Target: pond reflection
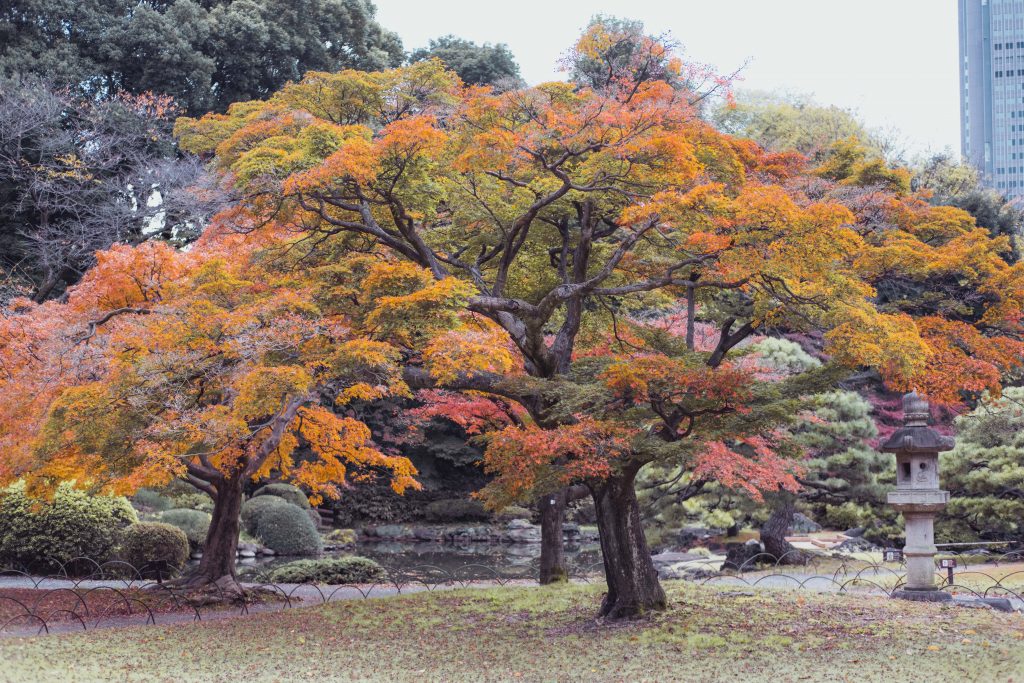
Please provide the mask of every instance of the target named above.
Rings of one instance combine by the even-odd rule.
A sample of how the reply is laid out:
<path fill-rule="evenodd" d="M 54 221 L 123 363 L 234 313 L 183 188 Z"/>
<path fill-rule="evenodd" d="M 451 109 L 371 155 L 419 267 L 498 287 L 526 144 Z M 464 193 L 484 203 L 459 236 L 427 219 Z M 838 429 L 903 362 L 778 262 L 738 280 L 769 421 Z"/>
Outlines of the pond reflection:
<path fill-rule="evenodd" d="M 461 580 L 491 579 L 496 576 L 534 578 L 539 561 L 540 543 L 511 544 L 507 543 L 475 543 L 457 544 L 437 542 L 403 542 L 381 541 L 377 542 L 359 542 L 353 550 L 323 553 L 320 557 L 338 557 L 356 555 L 373 559 L 393 573 L 420 573 L 427 567 L 440 574 L 449 573 Z M 571 572 L 587 569 L 601 561 L 600 546 L 595 542 L 566 543 L 565 554 Z M 245 573 L 258 570 L 267 570 L 300 558 L 276 556 L 244 559 L 239 561 L 239 569 L 246 568 Z"/>

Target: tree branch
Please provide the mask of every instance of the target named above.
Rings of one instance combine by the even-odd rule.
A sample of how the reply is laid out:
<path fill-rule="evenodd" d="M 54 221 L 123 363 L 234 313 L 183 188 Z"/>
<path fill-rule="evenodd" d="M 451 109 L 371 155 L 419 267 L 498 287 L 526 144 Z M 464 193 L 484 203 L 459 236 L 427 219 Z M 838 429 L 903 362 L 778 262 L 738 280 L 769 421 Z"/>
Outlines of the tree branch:
<path fill-rule="evenodd" d="M 151 313 L 150 309 L 130 307 L 122 307 L 108 312 L 99 318 L 88 322 L 87 327 L 87 331 L 74 341 L 77 344 L 88 342 L 96 333 L 99 326 L 104 324 L 115 317 L 126 314 L 147 315 Z"/>

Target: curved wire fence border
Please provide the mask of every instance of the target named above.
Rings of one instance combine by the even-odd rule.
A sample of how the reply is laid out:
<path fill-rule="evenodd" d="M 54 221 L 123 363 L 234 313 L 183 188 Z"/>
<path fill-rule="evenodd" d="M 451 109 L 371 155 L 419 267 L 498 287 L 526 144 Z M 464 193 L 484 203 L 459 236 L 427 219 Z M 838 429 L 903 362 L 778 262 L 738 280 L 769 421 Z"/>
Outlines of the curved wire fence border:
<path fill-rule="evenodd" d="M 195 604 L 161 580 L 176 578 L 173 571 L 154 580 L 154 566 L 136 567 L 124 561 L 99 562 L 92 558 L 76 557 L 64 562 L 49 560 L 44 563 L 57 570 L 45 575 L 33 574 L 23 567 L 0 568 L 0 577 L 10 576 L 25 579 L 38 594 L 31 602 L 0 594 L 0 604 L 16 605 L 20 612 L 0 622 L 0 635 L 47 634 L 54 627 L 86 630 L 125 623 L 126 618 L 135 623 L 156 624 L 169 615 L 163 622 L 202 621 L 203 616 L 247 615 L 252 611 L 249 601 L 234 602 L 216 583 L 209 586 L 219 599 L 216 607 Z M 799 566 L 812 572 L 788 573 L 798 558 L 760 553 L 734 568 L 713 569 L 722 559 L 689 560 L 689 575 L 682 578 L 701 585 L 718 585 L 793 589 L 889 596 L 905 585 L 905 562 L 889 563 L 842 560 L 832 573 L 822 573 L 822 566 L 834 562 L 834 557 L 800 555 Z M 252 582 L 244 586 L 263 595 L 258 611 L 272 611 L 325 604 L 329 602 L 444 589 L 508 585 L 513 582 L 536 580 L 537 560 L 502 572 L 489 565 L 470 563 L 451 570 L 428 564 L 385 568 L 385 578 L 373 582 L 333 584 Z M 1014 589 L 1003 583 L 1012 577 L 1024 576 L 1022 569 L 999 578 L 974 568 L 1024 561 L 1024 549 L 997 554 L 942 553 L 955 558 L 961 571 L 953 575 L 955 579 L 982 578 L 973 586 L 949 580 L 948 574 L 936 569 L 938 590 L 979 598 L 1011 598 L 1024 603 L 1024 589 Z M 571 566 L 570 579 L 588 584 L 603 579 L 603 562 Z M 88 602 L 91 597 L 112 594 L 116 597 L 99 610 Z M 70 603 L 43 608 L 52 597 L 66 594 Z M 46 589 L 46 582 L 61 581 L 64 585 Z M 109 582 L 100 586 L 84 585 L 96 581 Z M 159 611 L 170 604 L 174 612 Z M 128 612 L 112 612 L 122 607 Z"/>

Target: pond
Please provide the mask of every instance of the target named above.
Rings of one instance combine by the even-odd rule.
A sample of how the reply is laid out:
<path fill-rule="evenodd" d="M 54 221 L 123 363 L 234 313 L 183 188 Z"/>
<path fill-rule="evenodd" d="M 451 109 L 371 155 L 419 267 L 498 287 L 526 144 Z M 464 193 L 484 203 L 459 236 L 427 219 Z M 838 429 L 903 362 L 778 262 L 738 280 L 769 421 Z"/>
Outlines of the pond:
<path fill-rule="evenodd" d="M 358 543 L 354 550 L 324 553 L 321 557 L 336 557 L 356 555 L 374 559 L 395 575 L 422 574 L 426 573 L 441 577 L 449 575 L 460 580 L 482 580 L 513 577 L 532 578 L 536 576 L 541 546 L 537 543 L 491 543 L 483 542 L 460 544 L 437 542 L 407 542 L 380 541 Z M 565 549 L 567 562 L 571 573 L 592 572 L 601 561 L 600 545 L 596 542 L 567 543 Z M 297 559 L 293 557 L 259 557 L 239 560 L 239 568 L 266 570 Z"/>

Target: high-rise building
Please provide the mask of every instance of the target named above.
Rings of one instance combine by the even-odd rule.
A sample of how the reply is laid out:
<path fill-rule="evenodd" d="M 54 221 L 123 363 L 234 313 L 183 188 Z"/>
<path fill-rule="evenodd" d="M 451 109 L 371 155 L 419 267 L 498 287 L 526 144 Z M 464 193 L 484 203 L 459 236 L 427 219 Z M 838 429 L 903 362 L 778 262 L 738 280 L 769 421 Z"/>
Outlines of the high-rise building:
<path fill-rule="evenodd" d="M 963 156 L 980 171 L 986 184 L 1009 196 L 1024 196 L 1024 0 L 959 0 L 959 36 L 961 103 L 961 144 Z"/>

